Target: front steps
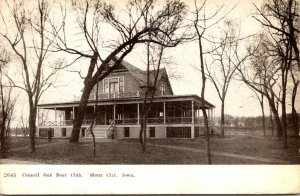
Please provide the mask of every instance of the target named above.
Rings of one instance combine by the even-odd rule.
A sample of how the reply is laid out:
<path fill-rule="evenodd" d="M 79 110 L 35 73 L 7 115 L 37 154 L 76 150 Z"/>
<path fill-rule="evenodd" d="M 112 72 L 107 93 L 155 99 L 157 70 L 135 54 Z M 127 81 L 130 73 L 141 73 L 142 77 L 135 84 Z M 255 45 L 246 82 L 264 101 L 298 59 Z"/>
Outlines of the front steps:
<path fill-rule="evenodd" d="M 109 127 L 109 125 L 100 125 L 102 126 L 96 125 L 93 129 L 93 131 L 96 139 L 97 138 L 107 138 L 107 131 Z M 92 138 L 92 135 L 89 129 L 87 129 L 86 136 L 88 138 Z"/>

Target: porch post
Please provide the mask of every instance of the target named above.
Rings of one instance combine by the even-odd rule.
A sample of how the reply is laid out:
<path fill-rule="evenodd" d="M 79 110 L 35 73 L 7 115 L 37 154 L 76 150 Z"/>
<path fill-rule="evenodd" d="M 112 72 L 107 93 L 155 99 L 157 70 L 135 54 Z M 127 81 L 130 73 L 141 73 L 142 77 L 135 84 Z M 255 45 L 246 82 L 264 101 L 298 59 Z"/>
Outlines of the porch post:
<path fill-rule="evenodd" d="M 137 124 L 140 124 L 140 117 L 139 112 L 140 114 L 139 107 L 139 103 L 137 103 Z"/>
<path fill-rule="evenodd" d="M 114 103 L 113 108 L 113 120 L 117 119 L 116 118 L 116 105 Z"/>
<path fill-rule="evenodd" d="M 214 116 L 214 109 L 212 107 L 212 120 L 214 125 L 214 119 L 215 121 Z"/>
<path fill-rule="evenodd" d="M 195 131 L 194 116 L 194 102 L 192 99 L 191 104 L 192 118 L 191 133 L 191 139 L 194 139 L 195 137 Z"/>
<path fill-rule="evenodd" d="M 95 119 L 93 119 L 94 121 L 94 126 L 96 123 L 97 113 L 96 115 L 95 113 Z M 92 106 L 94 107 L 94 114 L 96 111 L 96 105 Z"/>
<path fill-rule="evenodd" d="M 57 111 L 55 106 L 55 123 L 57 126 Z"/>
<path fill-rule="evenodd" d="M 37 123 L 39 127 L 39 108 L 37 108 Z"/>
<path fill-rule="evenodd" d="M 107 120 L 106 117 L 106 106 L 104 106 L 104 124 L 106 125 Z"/>
<path fill-rule="evenodd" d="M 164 125 L 166 122 L 166 111 L 165 102 L 163 102 L 163 113 L 164 121 Z"/>
<path fill-rule="evenodd" d="M 74 121 L 75 118 L 75 107 L 71 108 L 73 109 L 72 117 Z"/>
<path fill-rule="evenodd" d="M 191 107 L 192 115 L 192 122 L 194 125 L 194 115 L 195 117 L 194 112 L 194 101 L 192 101 L 191 105 L 192 109 Z"/>

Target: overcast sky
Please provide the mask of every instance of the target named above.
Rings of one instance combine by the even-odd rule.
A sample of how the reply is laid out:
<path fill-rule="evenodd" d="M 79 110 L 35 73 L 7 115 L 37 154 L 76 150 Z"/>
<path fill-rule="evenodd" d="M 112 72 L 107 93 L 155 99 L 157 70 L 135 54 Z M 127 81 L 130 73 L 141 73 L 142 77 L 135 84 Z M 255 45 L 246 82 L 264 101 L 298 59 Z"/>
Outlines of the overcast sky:
<path fill-rule="evenodd" d="M 199 50 L 196 43 L 188 43 L 166 51 L 167 55 L 172 58 L 173 64 L 166 67 L 169 74 L 180 76 L 175 78 L 171 78 L 171 83 L 173 90 L 176 95 L 189 94 L 195 94 L 200 95 L 201 85 L 201 78 L 200 73 L 193 68 L 193 65 L 197 65 L 199 62 L 198 52 Z M 228 91 L 228 93 L 225 104 L 225 113 L 236 116 L 257 116 L 262 114 L 257 100 L 254 96 L 253 92 L 242 83 L 238 81 L 232 81 Z M 259 7 L 263 1 L 259 0 L 245 1 L 225 0 L 208 0 L 208 6 L 212 9 L 217 6 L 224 4 L 225 10 L 229 10 L 236 4 L 236 6 L 227 17 L 241 24 L 241 34 L 245 36 L 256 33 L 260 30 L 260 26 L 258 24 L 251 16 L 254 11 L 253 2 Z M 80 91 L 83 87 L 83 81 L 77 74 L 64 71 L 58 75 L 58 81 L 55 88 L 51 88 L 42 96 L 41 103 L 68 101 L 72 101 L 76 97 L 81 95 Z M 205 99 L 216 106 L 214 114 L 219 115 L 220 111 L 220 102 L 215 89 L 209 81 L 207 83 Z M 126 57 L 125 60 L 138 67 L 144 69 L 142 59 L 144 55 L 137 47 L 133 52 Z M 27 98 L 24 92 L 18 92 L 19 94 L 16 116 L 19 116 L 22 109 L 27 103 Z M 83 72 L 87 65 L 85 60 L 79 60 L 76 65 L 76 69 L 81 69 Z M 184 1 L 191 5 L 192 5 L 192 1 Z M 297 102 L 299 108 L 300 103 L 299 96 Z M 214 31 L 214 36 L 218 32 L 216 28 Z M 61 52 L 61 56 L 66 57 L 66 55 Z M 266 112 L 268 115 L 269 111 L 267 106 Z M 74 58 L 72 55 L 70 58 Z"/>

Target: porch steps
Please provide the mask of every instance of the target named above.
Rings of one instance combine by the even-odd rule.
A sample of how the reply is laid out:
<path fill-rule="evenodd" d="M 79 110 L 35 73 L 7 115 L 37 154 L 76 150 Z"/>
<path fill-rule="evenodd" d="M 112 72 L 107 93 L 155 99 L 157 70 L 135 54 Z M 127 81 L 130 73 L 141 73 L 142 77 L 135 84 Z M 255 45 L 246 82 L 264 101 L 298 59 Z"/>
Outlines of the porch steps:
<path fill-rule="evenodd" d="M 107 132 L 108 126 L 96 126 L 95 128 L 94 126 L 93 133 L 94 131 L 95 138 L 107 138 Z M 92 138 L 92 135 L 90 131 L 87 131 L 87 135 L 86 137 L 88 138 Z"/>

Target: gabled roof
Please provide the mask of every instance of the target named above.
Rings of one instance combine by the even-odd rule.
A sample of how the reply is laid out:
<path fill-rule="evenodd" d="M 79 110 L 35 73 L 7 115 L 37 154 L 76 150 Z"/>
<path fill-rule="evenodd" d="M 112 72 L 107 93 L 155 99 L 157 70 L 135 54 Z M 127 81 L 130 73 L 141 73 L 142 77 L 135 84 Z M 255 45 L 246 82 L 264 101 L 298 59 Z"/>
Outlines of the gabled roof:
<path fill-rule="evenodd" d="M 134 78 L 138 81 L 141 86 L 146 86 L 147 84 L 147 71 L 144 71 L 138 68 L 124 60 L 122 60 L 121 64 L 129 71 Z M 157 86 L 158 84 L 158 83 L 162 77 L 165 77 L 171 89 L 172 94 L 173 93 L 172 89 L 168 76 L 167 72 L 165 68 L 160 68 L 162 69 L 159 69 L 157 80 Z M 154 84 L 155 76 L 155 71 L 157 70 L 150 70 L 149 75 L 150 73 L 150 85 L 152 85 Z"/>

